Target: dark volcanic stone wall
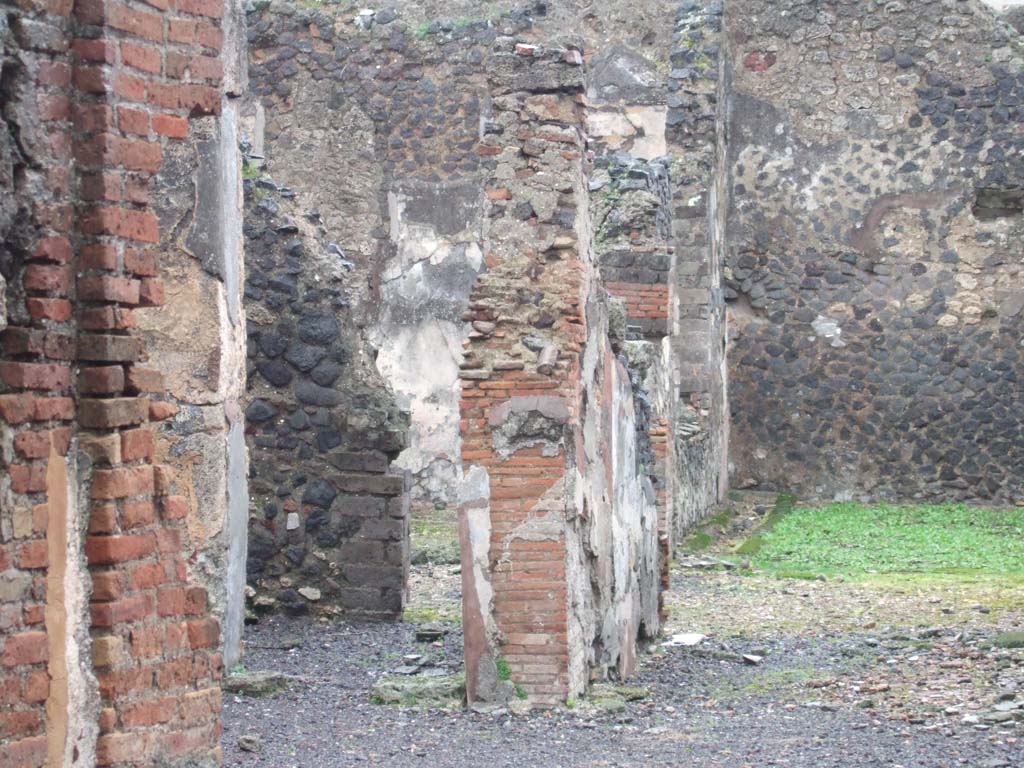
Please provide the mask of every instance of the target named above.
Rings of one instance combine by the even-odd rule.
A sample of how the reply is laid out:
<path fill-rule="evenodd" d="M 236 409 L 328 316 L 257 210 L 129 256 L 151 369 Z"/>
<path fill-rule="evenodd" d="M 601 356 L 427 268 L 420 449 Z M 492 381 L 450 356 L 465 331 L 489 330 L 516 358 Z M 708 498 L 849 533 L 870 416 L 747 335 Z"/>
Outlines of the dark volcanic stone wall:
<path fill-rule="evenodd" d="M 476 151 L 481 125 L 481 98 L 485 93 L 483 58 L 498 31 L 472 8 L 457 21 L 450 21 L 443 6 L 435 16 L 418 7 L 364 13 L 332 4 L 320 9 L 275 4 L 249 13 L 252 97 L 266 118 L 258 143 L 275 178 L 293 188 L 301 205 L 321 211 L 326 236 L 340 248 L 360 273 L 362 285 L 352 296 L 352 316 L 373 348 L 373 362 L 394 390 L 398 404 L 412 414 L 408 445 L 396 464 L 412 473 L 412 497 L 417 506 L 453 505 L 461 474 L 458 425 L 458 361 L 470 328 L 464 319 L 471 286 L 483 268 L 481 163 L 488 160 Z"/>
<path fill-rule="evenodd" d="M 872 1 L 735 0 L 726 9 L 732 68 L 730 143 L 731 188 L 726 283 L 731 312 L 730 387 L 734 484 L 795 490 L 807 496 L 1009 500 L 1021 498 L 1024 473 L 1024 350 L 1021 345 L 1024 299 L 1022 190 L 1024 167 L 1021 101 L 1024 90 L 1019 38 L 977 1 L 919 0 L 913 3 Z"/>
<path fill-rule="evenodd" d="M 319 214 L 297 208 L 290 191 L 266 176 L 246 180 L 246 291 L 249 402 L 245 412 L 251 457 L 250 478 L 251 514 L 249 532 L 247 579 L 257 590 L 253 606 L 259 610 L 279 608 L 293 614 L 315 611 L 394 615 L 404 607 L 408 561 L 408 509 L 405 473 L 389 474 L 389 465 L 405 444 L 408 420 L 366 356 L 366 345 L 353 324 L 348 301 L 360 282 L 352 267 L 326 239 Z"/>

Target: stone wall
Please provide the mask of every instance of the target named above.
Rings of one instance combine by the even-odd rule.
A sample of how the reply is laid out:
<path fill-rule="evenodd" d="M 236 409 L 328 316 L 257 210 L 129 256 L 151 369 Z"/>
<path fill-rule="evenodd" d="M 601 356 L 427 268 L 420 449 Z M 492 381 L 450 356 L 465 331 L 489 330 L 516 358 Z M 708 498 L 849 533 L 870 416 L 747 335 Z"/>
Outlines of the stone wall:
<path fill-rule="evenodd" d="M 1024 135 L 1021 130 L 1021 40 L 978 2 L 846 3 L 763 2 L 744 0 L 727 4 L 729 46 L 732 52 L 729 126 L 730 202 L 726 283 L 731 315 L 730 378 L 734 480 L 743 486 L 792 490 L 806 497 L 968 499 L 1008 502 L 1020 498 L 1024 459 L 1021 390 L 1024 289 L 1021 254 Z"/>
<path fill-rule="evenodd" d="M 724 185 L 728 51 L 722 40 L 723 3 L 713 1 L 703 3 L 683 2 L 677 10 L 671 58 L 666 139 L 673 158 L 672 230 L 674 235 L 677 326 L 672 340 L 674 357 L 678 360 L 678 403 L 673 424 L 674 478 L 678 491 L 674 495 L 675 532 L 677 536 L 701 519 L 712 505 L 723 498 L 729 482 L 729 401 L 725 363 L 725 309 L 722 280 L 725 246 L 724 229 L 727 193 Z"/>
<path fill-rule="evenodd" d="M 410 506 L 460 506 L 468 689 L 472 703 L 502 704 L 517 694 L 547 705 L 581 693 L 592 678 L 629 676 L 640 644 L 659 630 L 658 596 L 676 537 L 720 499 L 729 481 L 817 497 L 1021 500 L 1024 147 L 1021 119 L 1019 9 L 998 17 L 978 0 L 822 0 L 499 2 L 420 0 L 375 9 L 255 2 L 248 11 L 218 0 L 53 0 L 6 4 L 0 18 L 0 765 L 217 765 L 221 669 L 239 660 L 247 570 L 256 608 L 397 615 L 404 603 Z M 240 104 L 250 71 L 254 97 Z M 248 162 L 240 173 L 239 130 Z"/>
<path fill-rule="evenodd" d="M 257 611 L 280 609 L 294 615 L 308 612 L 395 616 L 404 608 L 409 561 L 408 497 L 404 470 L 392 471 L 392 462 L 405 445 L 408 423 L 367 353 L 367 345 L 352 321 L 351 299 L 364 289 L 365 272 L 344 258 L 337 245 L 328 240 L 322 215 L 298 206 L 292 191 L 266 175 L 246 179 L 246 290 L 249 371 L 246 416 L 252 466 L 249 487 L 252 509 L 249 531 L 247 578 L 256 591 L 252 604 Z"/>
<path fill-rule="evenodd" d="M 672 2 L 644 5 L 641 28 L 615 22 L 625 10 L 614 2 L 581 14 L 566 3 L 495 4 L 483 17 L 477 7 L 415 2 L 392 10 L 258 5 L 248 14 L 253 98 L 245 120 L 254 154 L 273 179 L 247 181 L 263 198 L 249 208 L 249 283 L 252 394 L 263 425 L 251 427 L 257 493 L 250 550 L 275 572 L 264 584 L 272 592 L 327 578 L 305 570 L 318 556 L 305 531 L 287 534 L 281 495 L 298 524 L 309 512 L 286 477 L 318 475 L 323 451 L 361 449 L 318 445 L 289 426 L 289 392 L 303 376 L 282 349 L 274 362 L 255 340 L 283 321 L 296 327 L 307 307 L 301 274 L 330 287 L 343 284 L 334 312 L 343 328 L 353 326 L 352 349 L 374 364 L 410 418 L 409 443 L 393 464 L 412 473 L 412 505 L 451 505 L 460 487 L 466 525 L 466 606 L 469 635 L 471 696 L 486 699 L 508 695 L 511 686 L 494 686 L 494 666 L 500 656 L 534 702 L 550 702 L 581 691 L 592 674 L 626 676 L 633 667 L 636 638 L 657 631 L 657 574 L 665 573 L 676 534 L 706 512 L 720 491 L 719 473 L 704 471 L 725 449 L 713 436 L 725 405 L 719 368 L 704 363 L 713 334 L 721 335 L 721 301 L 702 231 L 684 236 L 688 259 L 703 264 L 687 271 L 687 295 L 676 278 L 675 199 L 694 196 L 690 177 L 674 178 L 665 135 L 670 96 L 682 86 L 669 76 Z M 679 402 L 701 426 L 700 453 L 682 455 L 676 446 Z M 539 45 L 537 57 L 514 54 L 512 42 L 546 41 L 566 27 L 583 30 L 570 47 Z M 288 258 L 270 220 L 288 208 L 303 245 Z M 542 511 L 549 528 L 520 540 L 517 529 Z M 715 114 L 711 114 L 710 153 L 699 182 L 708 185 L 715 167 Z M 542 592 L 520 582 L 520 572 L 551 576 Z M 364 406 L 346 395 L 337 404 L 336 419 Z M 511 129 L 516 118 L 540 126 L 526 139 Z M 705 320 L 703 335 L 680 324 L 680 314 Z M 546 437 L 517 444 L 519 429 L 539 429 Z M 535 416 L 534 397 L 557 397 Z M 517 193 L 515 173 L 537 178 Z M 479 347 L 491 350 L 486 366 L 473 357 Z M 300 609 L 307 601 L 292 593 L 285 602 Z M 575 158 L 547 156 L 560 145 Z M 530 636 L 527 643 L 505 642 L 507 636 Z M 537 317 L 520 318 L 529 303 Z"/>
<path fill-rule="evenodd" d="M 244 492 L 227 477 L 244 477 L 244 452 L 227 437 L 241 417 L 235 400 L 241 379 L 242 318 L 239 308 L 240 251 L 227 214 L 239 208 L 230 193 L 238 172 L 230 99 L 240 82 L 235 8 L 216 2 L 184 1 L 178 3 L 62 2 L 7 4 L 1 12 L 3 129 L 0 144 L 0 270 L 5 282 L 5 323 L 0 348 L 0 765 L 218 765 L 222 622 L 227 636 L 242 620 L 226 573 L 239 566 L 237 547 L 229 547 L 230 509 L 245 511 Z M 176 357 L 184 315 L 204 357 Z M 193 444 L 198 439 L 221 445 L 218 453 Z M 182 290 L 200 293 L 202 306 L 179 294 Z M 215 476 L 202 477 L 203 461 L 209 461 Z"/>
<path fill-rule="evenodd" d="M 367 340 L 369 357 L 393 391 L 398 406 L 411 414 L 408 440 L 394 465 L 411 473 L 411 498 L 416 507 L 452 506 L 461 476 L 458 422 L 458 364 L 470 327 L 464 319 L 471 287 L 482 266 L 483 199 L 479 155 L 475 152 L 485 76 L 481 62 L 488 41 L 495 35 L 487 20 L 467 9 L 457 24 L 456 9 L 386 8 L 365 14 L 328 5 L 319 10 L 275 4 L 249 14 L 254 107 L 264 127 L 254 141 L 277 182 L 292 188 L 302 209 L 320 211 L 325 236 L 352 265 L 363 284 L 348 294 L 352 318 Z"/>

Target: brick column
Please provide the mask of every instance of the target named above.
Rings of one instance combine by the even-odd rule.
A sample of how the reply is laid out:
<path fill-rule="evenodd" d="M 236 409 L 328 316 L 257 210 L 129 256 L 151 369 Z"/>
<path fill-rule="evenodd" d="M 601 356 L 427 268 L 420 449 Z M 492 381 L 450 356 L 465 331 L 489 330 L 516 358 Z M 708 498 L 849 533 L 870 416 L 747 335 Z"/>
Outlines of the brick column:
<path fill-rule="evenodd" d="M 175 487 L 169 471 L 154 463 L 154 424 L 173 415 L 176 407 L 163 399 L 161 374 L 145 366 L 146 346 L 135 330 L 137 310 L 163 304 L 165 288 L 159 277 L 161 225 L 151 207 L 149 187 L 169 144 L 187 138 L 191 118 L 220 112 L 221 0 L 80 1 L 74 4 L 55 0 L 11 16 L 24 63 L 16 72 L 17 132 L 26 164 L 12 191 L 28 218 L 4 234 L 5 247 L 16 246 L 9 292 L 25 304 L 10 306 L 0 362 L 0 430 L 14 433 L 0 485 L 3 506 L 0 554 L 0 607 L 2 611 L 0 765 L 65 765 L 73 758 L 102 765 L 151 765 L 159 759 L 206 766 L 219 763 L 220 630 L 182 552 L 187 488 Z"/>
<path fill-rule="evenodd" d="M 78 90 L 75 147 L 80 176 L 81 232 L 78 275 L 80 423 L 83 447 L 95 464 L 89 488 L 89 535 L 85 549 L 94 583 L 91 605 L 93 656 L 101 701 L 98 765 L 142 765 L 188 755 L 196 765 L 217 762 L 221 665 L 219 623 L 210 616 L 206 590 L 193 582 L 182 554 L 186 502 L 172 482 L 173 473 L 154 463 L 153 422 L 172 416 L 176 407 L 159 399 L 164 387 L 159 372 L 144 367 L 145 351 L 141 338 L 134 334 L 136 308 L 163 304 L 164 289 L 159 277 L 159 221 L 150 207 L 149 180 L 160 168 L 165 144 L 188 137 L 189 118 L 220 112 L 221 0 L 185 0 L 127 4 L 94 0 L 76 4 L 79 33 L 74 81 Z"/>
<path fill-rule="evenodd" d="M 467 319 L 473 323 L 462 372 L 462 457 L 469 476 L 463 495 L 462 522 L 467 679 L 470 701 L 503 701 L 518 693 L 541 705 L 563 700 L 569 693 L 569 602 L 566 538 L 568 456 L 575 450 L 570 423 L 578 423 L 580 392 L 579 354 L 586 334 L 583 314 L 584 268 L 578 252 L 575 215 L 583 145 L 576 95 L 581 85 L 580 62 L 575 51 L 545 51 L 529 45 L 495 56 L 493 113 L 480 153 L 495 159 L 486 191 L 490 229 L 487 270 L 475 286 Z M 560 93 L 530 94 L 529 79 L 562 88 Z M 550 201 L 549 210 L 537 210 L 541 198 Z"/>
<path fill-rule="evenodd" d="M 73 183 L 71 125 L 70 3 L 39 3 L 32 12 L 4 11 L 5 51 L 18 50 L 18 56 L 3 61 L 4 88 L 3 161 L 13 165 L 0 173 L 6 187 L 0 190 L 5 217 L 2 235 L 4 267 L 8 271 L 8 326 L 0 337 L 0 623 L 0 766 L 62 765 L 67 740 L 68 678 L 81 676 L 69 670 L 64 641 L 64 570 L 78 565 L 65 559 L 69 474 L 66 469 L 76 410 L 71 394 L 75 338 L 72 301 L 73 211 L 66 194 Z"/>

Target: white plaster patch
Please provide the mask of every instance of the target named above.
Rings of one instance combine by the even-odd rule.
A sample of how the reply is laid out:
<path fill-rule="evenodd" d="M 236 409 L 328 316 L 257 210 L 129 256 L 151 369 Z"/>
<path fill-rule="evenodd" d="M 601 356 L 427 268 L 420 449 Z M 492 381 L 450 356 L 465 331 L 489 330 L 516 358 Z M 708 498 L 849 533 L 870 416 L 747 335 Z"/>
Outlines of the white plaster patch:
<path fill-rule="evenodd" d="M 641 159 L 650 160 L 667 155 L 666 130 L 667 107 L 661 106 L 653 107 L 627 107 L 626 112 L 628 120 L 637 130 L 638 134 L 634 140 L 631 151 L 632 155 Z"/>
<path fill-rule="evenodd" d="M 483 265 L 483 252 L 479 245 L 475 242 L 467 245 L 465 253 L 465 257 L 468 264 L 475 270 L 479 271 Z"/>
<path fill-rule="evenodd" d="M 604 139 L 604 143 L 613 149 L 618 149 L 624 144 L 625 140 L 634 136 L 637 132 L 635 126 L 621 112 L 602 112 L 592 111 L 587 114 L 587 131 L 590 136 Z"/>
<path fill-rule="evenodd" d="M 469 576 L 473 581 L 480 610 L 480 616 L 489 642 L 493 648 L 496 643 L 498 632 L 493 613 L 494 593 L 490 578 L 491 521 L 489 503 L 490 491 L 488 474 L 485 468 L 473 465 L 466 473 L 459 489 L 462 517 L 467 535 L 472 572 Z M 463 552 L 463 564 L 467 554 Z"/>
<path fill-rule="evenodd" d="M 812 327 L 818 337 L 827 340 L 832 347 L 838 348 L 845 347 L 846 343 L 841 338 L 842 330 L 838 321 L 824 316 L 818 315 L 812 323 Z"/>

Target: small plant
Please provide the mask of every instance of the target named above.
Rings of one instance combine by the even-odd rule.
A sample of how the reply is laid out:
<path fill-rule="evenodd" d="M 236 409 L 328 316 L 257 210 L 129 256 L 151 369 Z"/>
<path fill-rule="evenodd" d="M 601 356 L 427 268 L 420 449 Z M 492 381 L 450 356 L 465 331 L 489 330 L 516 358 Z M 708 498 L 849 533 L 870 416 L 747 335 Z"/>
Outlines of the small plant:
<path fill-rule="evenodd" d="M 246 180 L 256 180 L 261 175 L 255 164 L 245 161 L 242 165 L 242 178 Z"/>
<path fill-rule="evenodd" d="M 507 681 L 511 680 L 511 670 L 507 661 L 503 658 L 498 658 L 495 663 L 498 679 L 500 681 Z"/>
<path fill-rule="evenodd" d="M 515 684 L 514 688 L 517 699 L 521 700 L 525 700 L 529 697 L 525 691 L 520 684 Z"/>

